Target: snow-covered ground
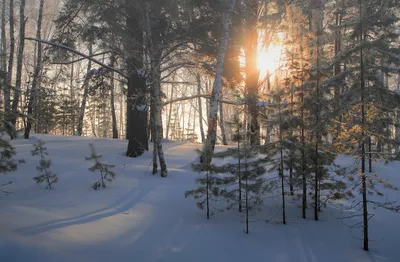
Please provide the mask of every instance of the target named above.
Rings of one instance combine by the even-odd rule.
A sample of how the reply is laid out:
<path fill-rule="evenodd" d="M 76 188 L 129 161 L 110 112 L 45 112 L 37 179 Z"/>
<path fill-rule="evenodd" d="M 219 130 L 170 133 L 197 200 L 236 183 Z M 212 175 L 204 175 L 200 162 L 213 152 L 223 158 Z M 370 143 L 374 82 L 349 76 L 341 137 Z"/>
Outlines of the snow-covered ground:
<path fill-rule="evenodd" d="M 362 241 L 350 236 L 348 227 L 338 218 L 346 214 L 332 207 L 324 209 L 319 222 L 312 221 L 312 210 L 308 210 L 310 219 L 303 220 L 297 199 L 288 199 L 288 225 L 281 225 L 280 197 L 267 199 L 262 211 L 251 218 L 250 235 L 245 235 L 241 216 L 234 211 L 216 212 L 210 221 L 205 218 L 205 212 L 197 208 L 193 199 L 184 199 L 184 192 L 194 187 L 197 174 L 192 172 L 189 164 L 197 158 L 195 150 L 199 145 L 170 142 L 164 144 L 169 168 L 169 177 L 165 179 L 151 175 L 151 152 L 137 159 L 125 158 L 126 141 L 119 140 L 37 135 L 29 140 L 18 140 L 13 142 L 18 152 L 17 158 L 24 158 L 27 162 L 20 166 L 18 171 L 0 178 L 0 183 L 10 180 L 14 183 L 6 188 L 14 194 L 0 196 L 0 262 L 22 262 L 123 261 L 156 261 L 177 262 L 216 261 L 343 262 L 400 262 L 400 216 L 385 210 L 371 210 L 376 214 L 371 220 L 371 249 L 369 253 L 362 251 Z M 35 184 L 32 177 L 36 175 L 37 157 L 31 157 L 30 152 L 33 144 L 38 137 L 46 142 L 53 164 L 52 170 L 58 174 L 60 180 L 53 190 L 45 190 L 44 186 Z M 94 191 L 91 186 L 99 176 L 87 170 L 91 164 L 83 159 L 89 155 L 88 143 L 94 143 L 98 153 L 102 153 L 107 163 L 116 164 L 117 178 L 105 189 Z M 393 163 L 388 166 L 377 166 L 395 184 L 400 186 L 400 163 Z M 400 192 L 388 192 L 391 199 L 398 199 Z M 353 218 L 344 221 L 347 225 L 359 222 Z M 358 228 L 351 234 L 361 236 Z"/>

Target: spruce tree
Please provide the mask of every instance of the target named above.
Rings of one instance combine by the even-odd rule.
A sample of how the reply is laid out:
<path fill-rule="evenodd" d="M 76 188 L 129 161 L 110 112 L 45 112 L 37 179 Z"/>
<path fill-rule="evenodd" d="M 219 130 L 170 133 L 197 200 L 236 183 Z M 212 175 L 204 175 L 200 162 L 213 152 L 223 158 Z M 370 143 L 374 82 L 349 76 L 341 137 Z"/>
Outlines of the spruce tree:
<path fill-rule="evenodd" d="M 363 218 L 363 249 L 369 251 L 369 227 L 368 223 L 370 216 L 368 203 L 372 203 L 368 198 L 368 194 L 374 193 L 375 183 L 382 182 L 386 187 L 391 187 L 376 174 L 368 174 L 366 165 L 367 155 L 371 160 L 370 164 L 372 172 L 372 160 L 373 156 L 380 159 L 393 160 L 393 153 L 389 150 L 383 150 L 383 145 L 389 149 L 398 146 L 398 142 L 393 137 L 390 130 L 395 128 L 393 117 L 399 106 L 399 99 L 383 80 L 392 74 L 399 73 L 399 49 L 392 44 L 399 40 L 395 29 L 398 18 L 397 9 L 397 2 L 393 0 L 378 1 L 374 0 L 360 0 L 356 3 L 349 3 L 346 7 L 348 12 L 343 17 L 345 23 L 352 26 L 347 27 L 346 34 L 341 38 L 346 40 L 347 45 L 342 45 L 342 51 L 336 55 L 331 66 L 339 63 L 346 64 L 345 70 L 324 82 L 324 87 L 334 87 L 345 81 L 349 88 L 340 96 L 339 102 L 340 113 L 343 117 L 338 141 L 335 141 L 336 146 L 345 152 L 360 160 L 360 166 L 358 170 L 359 176 L 350 176 L 358 186 L 354 189 L 359 189 L 363 200 L 356 205 L 362 206 Z M 386 203 L 374 203 L 381 207 L 394 208 Z M 376 143 L 375 151 L 373 143 Z"/>
<path fill-rule="evenodd" d="M 115 167 L 115 165 L 106 164 L 101 162 L 100 161 L 102 155 L 98 155 L 96 152 L 93 144 L 89 144 L 90 150 L 90 156 L 85 158 L 87 159 L 86 160 L 95 162 L 93 166 L 88 169 L 92 172 L 100 171 L 100 179 L 93 184 L 92 187 L 95 191 L 96 190 L 101 187 L 104 188 L 106 187 L 106 181 L 110 182 L 114 179 L 116 175 L 111 169 Z"/>
<path fill-rule="evenodd" d="M 31 152 L 33 157 L 34 156 L 39 156 L 40 158 L 39 164 L 37 168 L 39 174 L 35 177 L 33 178 L 36 183 L 38 184 L 45 183 L 46 185 L 46 189 L 52 189 L 52 184 L 56 183 L 58 182 L 58 178 L 56 174 L 49 170 L 51 168 L 52 164 L 51 159 L 47 158 L 48 154 L 47 149 L 45 146 L 45 142 L 44 141 L 39 139 L 36 142 L 33 146 L 34 148 Z"/>
<path fill-rule="evenodd" d="M 264 175 L 266 171 L 265 166 L 267 159 L 259 154 L 260 150 L 260 146 L 251 146 L 250 141 L 242 125 L 236 116 L 233 124 L 235 128 L 233 139 L 237 144 L 236 146 L 220 152 L 214 153 L 212 157 L 213 160 L 220 159 L 228 159 L 228 163 L 220 165 L 212 163 L 205 167 L 204 164 L 195 164 L 192 166 L 194 171 L 206 171 L 206 177 L 197 179 L 197 183 L 201 184 L 197 189 L 185 192 L 185 196 L 193 195 L 195 199 L 200 199 L 198 206 L 203 209 L 205 205 L 207 209 L 207 218 L 209 218 L 209 212 L 210 202 L 219 198 L 227 200 L 226 210 L 237 209 L 241 212 L 245 209 L 246 225 L 245 233 L 249 234 L 249 220 L 250 212 L 258 210 L 263 202 L 262 196 L 265 192 L 270 190 L 270 185 L 266 183 Z"/>
<path fill-rule="evenodd" d="M 223 184 L 221 180 L 217 178 L 217 174 L 220 173 L 218 168 L 211 163 L 207 164 L 197 163 L 199 164 L 192 164 L 192 170 L 199 173 L 203 173 L 204 171 L 204 176 L 196 179 L 196 183 L 200 185 L 196 189 L 185 191 L 185 198 L 192 196 L 196 201 L 197 199 L 197 204 L 198 208 L 202 209 L 206 208 L 206 215 L 207 219 L 210 219 L 210 216 L 214 213 L 210 212 L 211 202 L 216 200 L 220 196 L 221 192 L 220 187 Z M 204 154 L 199 149 L 198 153 L 201 157 Z"/>

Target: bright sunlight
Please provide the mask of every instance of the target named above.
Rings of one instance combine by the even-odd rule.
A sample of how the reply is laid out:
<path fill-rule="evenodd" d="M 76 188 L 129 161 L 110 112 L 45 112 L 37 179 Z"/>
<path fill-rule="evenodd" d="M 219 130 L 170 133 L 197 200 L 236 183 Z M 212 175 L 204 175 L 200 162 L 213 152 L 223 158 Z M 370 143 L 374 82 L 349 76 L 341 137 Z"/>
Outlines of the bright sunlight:
<path fill-rule="evenodd" d="M 258 54 L 257 65 L 257 66 L 260 71 L 261 75 L 265 74 L 267 71 L 271 72 L 275 71 L 279 64 L 279 63 L 281 56 L 282 46 L 276 44 L 272 44 L 268 49 L 269 50 L 259 50 Z"/>

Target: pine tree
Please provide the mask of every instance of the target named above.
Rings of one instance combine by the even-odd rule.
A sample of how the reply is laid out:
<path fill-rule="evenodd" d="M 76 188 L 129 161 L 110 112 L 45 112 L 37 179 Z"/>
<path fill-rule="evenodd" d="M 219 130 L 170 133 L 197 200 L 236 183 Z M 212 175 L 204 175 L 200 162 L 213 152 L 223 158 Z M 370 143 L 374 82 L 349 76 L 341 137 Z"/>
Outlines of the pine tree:
<path fill-rule="evenodd" d="M 210 219 L 210 216 L 214 213 L 210 212 L 211 202 L 216 200 L 221 194 L 220 186 L 222 185 L 222 181 L 218 179 L 217 175 L 219 172 L 218 168 L 211 163 L 206 165 L 204 164 L 199 163 L 195 164 L 192 164 L 192 170 L 201 174 L 203 171 L 205 176 L 196 179 L 196 183 L 199 184 L 199 187 L 195 189 L 186 191 L 185 194 L 185 198 L 192 196 L 196 201 L 197 199 L 197 204 L 198 208 L 202 209 L 206 208 L 206 215 L 207 219 Z M 199 150 L 198 153 L 200 156 L 204 153 Z"/>
<path fill-rule="evenodd" d="M 204 164 L 195 164 L 192 166 L 194 171 L 205 171 L 207 176 L 196 180 L 201 185 L 197 189 L 185 192 L 185 196 L 193 195 L 195 199 L 200 199 L 197 205 L 201 208 L 207 207 L 207 218 L 209 218 L 209 212 L 210 202 L 219 198 L 224 198 L 227 202 L 226 209 L 238 209 L 240 213 L 245 208 L 246 226 L 245 234 L 249 234 L 249 220 L 250 212 L 258 210 L 263 202 L 262 195 L 269 190 L 269 185 L 265 183 L 264 175 L 266 171 L 264 166 L 267 162 L 266 158 L 259 155 L 260 150 L 259 146 L 250 146 L 250 142 L 245 130 L 243 130 L 243 125 L 236 116 L 232 124 L 236 127 L 233 139 L 238 145 L 221 152 L 214 153 L 211 159 L 231 159 L 228 163 L 220 165 L 215 164 L 211 164 L 205 167 Z"/>
<path fill-rule="evenodd" d="M 39 172 L 38 176 L 37 176 L 33 178 L 37 184 L 46 183 L 46 188 L 48 189 L 52 189 L 52 184 L 56 183 L 58 182 L 58 178 L 56 174 L 49 170 L 51 168 L 52 164 L 51 159 L 47 158 L 48 154 L 47 149 L 45 146 L 45 142 L 44 141 L 39 139 L 36 142 L 33 146 L 34 148 L 31 152 L 33 157 L 34 156 L 39 156 L 40 158 L 39 164 L 37 167 L 38 172 Z"/>
<path fill-rule="evenodd" d="M 115 167 L 115 165 L 111 165 L 100 162 L 102 155 L 98 155 L 96 152 L 93 144 L 89 144 L 90 150 L 90 156 L 85 158 L 87 159 L 86 160 L 95 162 L 94 163 L 94 165 L 88 169 L 92 172 L 100 171 L 100 179 L 93 184 L 93 189 L 96 190 L 101 187 L 104 188 L 106 187 L 105 181 L 111 182 L 114 179 L 116 175 L 111 169 Z"/>
<path fill-rule="evenodd" d="M 6 140 L 4 140 L 1 136 L 0 139 L 0 175 L 5 175 L 9 173 L 17 170 L 18 166 L 18 162 L 14 158 L 16 153 L 15 148 Z M 12 181 L 10 181 L 4 184 L 0 184 L 0 192 L 6 193 L 10 193 L 9 192 L 2 190 L 1 187 L 4 186 L 8 185 L 12 183 Z M 19 163 L 23 163 L 25 161 L 21 160 L 20 159 Z"/>
<path fill-rule="evenodd" d="M 362 206 L 363 216 L 363 247 L 365 251 L 369 251 L 369 227 L 368 223 L 370 215 L 368 209 L 369 205 L 368 194 L 374 192 L 375 184 L 380 181 L 386 186 L 391 187 L 376 175 L 368 174 L 366 166 L 367 155 L 371 160 L 371 168 L 373 153 L 377 158 L 392 160 L 393 156 L 391 152 L 382 150 L 382 146 L 393 147 L 398 147 L 398 142 L 394 139 L 389 130 L 394 129 L 395 124 L 392 117 L 399 105 L 398 97 L 388 88 L 383 79 L 393 73 L 398 73 L 399 69 L 398 57 L 400 51 L 392 44 L 399 40 L 395 29 L 398 19 L 397 10 L 397 2 L 392 0 L 379 1 L 371 0 L 360 0 L 355 4 L 348 3 L 347 10 L 353 12 L 347 12 L 343 18 L 346 23 L 353 26 L 348 27 L 342 39 L 346 39 L 347 45 L 342 45 L 342 50 L 333 60 L 333 64 L 346 63 L 345 71 L 325 81 L 325 87 L 336 86 L 345 81 L 349 88 L 341 95 L 339 104 L 340 112 L 343 116 L 339 138 L 335 143 L 338 148 L 347 153 L 360 159 L 360 167 L 358 171 L 359 176 L 350 176 L 357 186 L 355 189 L 359 189 L 363 200 L 358 205 Z M 378 206 L 393 209 L 391 205 L 376 202 Z M 372 141 L 377 141 L 376 152 L 373 152 Z"/>

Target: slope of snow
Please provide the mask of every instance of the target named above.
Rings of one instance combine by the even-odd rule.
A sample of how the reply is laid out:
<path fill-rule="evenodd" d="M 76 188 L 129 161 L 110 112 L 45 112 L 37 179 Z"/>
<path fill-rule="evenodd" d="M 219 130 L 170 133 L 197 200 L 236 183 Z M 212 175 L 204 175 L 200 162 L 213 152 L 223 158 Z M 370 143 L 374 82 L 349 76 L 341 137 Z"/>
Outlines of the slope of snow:
<path fill-rule="evenodd" d="M 251 217 L 250 234 L 245 236 L 243 218 L 236 211 L 215 212 L 210 221 L 206 219 L 204 211 L 198 210 L 193 199 L 184 199 L 184 191 L 194 188 L 197 175 L 191 171 L 189 163 L 198 158 L 195 150 L 200 145 L 169 142 L 164 144 L 169 170 L 169 177 L 165 179 L 151 175 L 151 152 L 135 160 L 124 156 L 126 141 L 118 140 L 38 135 L 30 140 L 18 140 L 13 142 L 18 152 L 17 158 L 24 158 L 27 162 L 20 166 L 18 171 L 0 178 L 0 183 L 10 180 L 14 183 L 6 188 L 14 194 L 0 196 L 0 262 L 37 261 L 45 262 L 97 261 L 159 261 L 172 262 L 221 261 L 338 262 L 400 262 L 399 236 L 400 216 L 384 210 L 371 210 L 377 214 L 371 220 L 371 252 L 367 253 L 361 250 L 361 241 L 349 236 L 349 230 L 338 217 L 345 215 L 341 210 L 332 207 L 323 210 L 320 222 L 312 221 L 312 209 L 307 220 L 302 220 L 298 199 L 289 199 L 287 209 L 288 225 L 281 225 L 280 197 L 267 199 L 262 211 Z M 60 180 L 53 190 L 45 190 L 43 186 L 35 184 L 32 178 L 36 173 L 37 158 L 29 155 L 36 138 L 45 140 L 53 163 L 52 170 L 58 174 Z M 94 191 L 91 186 L 100 176 L 86 170 L 92 164 L 83 159 L 89 154 L 88 143 L 94 143 L 98 153 L 103 154 L 105 162 L 116 165 L 117 178 L 105 189 Z M 400 185 L 399 163 L 388 165 L 376 167 Z M 399 198 L 399 192 L 390 192 L 390 197 Z M 358 221 L 353 218 L 344 222 L 353 224 Z M 354 230 L 353 234 L 360 237 L 360 231 Z"/>

